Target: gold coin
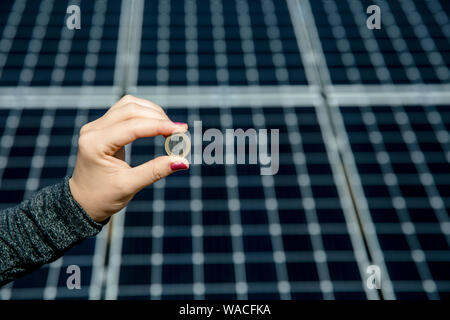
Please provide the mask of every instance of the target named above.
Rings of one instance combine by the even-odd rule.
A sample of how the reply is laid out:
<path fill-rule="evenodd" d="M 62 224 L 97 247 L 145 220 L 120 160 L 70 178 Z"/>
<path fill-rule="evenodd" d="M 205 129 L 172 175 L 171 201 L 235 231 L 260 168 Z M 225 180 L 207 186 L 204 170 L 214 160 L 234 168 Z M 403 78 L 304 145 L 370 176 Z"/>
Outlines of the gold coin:
<path fill-rule="evenodd" d="M 186 134 L 182 133 L 173 133 L 173 134 L 167 137 L 165 141 L 165 147 L 166 153 L 170 156 L 178 156 L 183 157 L 185 158 L 190 152 L 191 148 L 191 144 L 190 139 Z"/>

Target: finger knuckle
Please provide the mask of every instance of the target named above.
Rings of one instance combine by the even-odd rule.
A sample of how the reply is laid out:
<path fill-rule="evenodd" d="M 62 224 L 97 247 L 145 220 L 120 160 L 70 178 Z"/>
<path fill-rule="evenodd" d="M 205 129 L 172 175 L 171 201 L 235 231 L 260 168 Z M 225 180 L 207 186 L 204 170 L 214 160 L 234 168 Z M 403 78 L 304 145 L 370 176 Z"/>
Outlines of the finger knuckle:
<path fill-rule="evenodd" d="M 125 103 L 128 104 L 126 103 L 130 103 L 134 101 L 135 101 L 135 97 L 129 94 L 126 95 L 122 97 L 124 98 L 120 99 Z"/>
<path fill-rule="evenodd" d="M 165 112 L 163 108 L 161 106 L 157 105 L 156 104 L 156 109 L 164 114 L 165 114 Z"/>
<path fill-rule="evenodd" d="M 82 134 L 81 133 L 78 139 L 78 147 L 81 152 L 82 150 L 82 152 L 90 149 L 93 141 L 92 133 L 88 132 L 86 132 Z"/>
<path fill-rule="evenodd" d="M 157 167 L 153 167 L 152 172 L 154 181 L 156 181 L 160 180 L 164 177 L 162 173 L 161 174 L 161 170 Z"/>
<path fill-rule="evenodd" d="M 127 103 L 127 113 L 131 116 L 136 116 L 139 112 L 139 106 L 137 104 L 133 103 L 129 103 L 128 105 Z"/>

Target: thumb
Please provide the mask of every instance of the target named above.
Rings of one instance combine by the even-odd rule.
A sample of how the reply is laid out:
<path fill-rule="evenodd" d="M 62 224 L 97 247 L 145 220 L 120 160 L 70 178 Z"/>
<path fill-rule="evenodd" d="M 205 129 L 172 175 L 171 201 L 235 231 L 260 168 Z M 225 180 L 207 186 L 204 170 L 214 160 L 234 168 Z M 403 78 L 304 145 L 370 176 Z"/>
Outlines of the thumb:
<path fill-rule="evenodd" d="M 174 172 L 181 170 L 185 170 L 189 168 L 189 162 L 185 158 L 173 156 L 161 156 L 156 158 L 138 166 L 130 169 L 130 176 L 131 182 L 134 186 L 137 191 L 169 175 Z"/>

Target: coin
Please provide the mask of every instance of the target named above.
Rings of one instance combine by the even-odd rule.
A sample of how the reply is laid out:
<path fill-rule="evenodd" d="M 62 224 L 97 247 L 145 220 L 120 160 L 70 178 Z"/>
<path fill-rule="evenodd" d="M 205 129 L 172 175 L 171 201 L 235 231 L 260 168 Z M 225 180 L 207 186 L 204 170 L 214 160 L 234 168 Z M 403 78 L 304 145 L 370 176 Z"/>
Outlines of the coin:
<path fill-rule="evenodd" d="M 186 134 L 182 133 L 173 133 L 173 134 L 167 137 L 165 141 L 165 147 L 166 153 L 170 156 L 175 156 L 186 157 L 190 152 L 191 148 L 191 144 L 190 139 Z"/>

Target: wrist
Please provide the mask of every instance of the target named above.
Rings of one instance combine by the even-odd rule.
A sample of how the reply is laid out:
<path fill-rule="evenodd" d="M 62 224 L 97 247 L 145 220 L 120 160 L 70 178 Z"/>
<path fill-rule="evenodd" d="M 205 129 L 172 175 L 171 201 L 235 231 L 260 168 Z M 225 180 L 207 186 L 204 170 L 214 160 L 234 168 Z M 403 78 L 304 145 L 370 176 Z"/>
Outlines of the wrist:
<path fill-rule="evenodd" d="M 69 180 L 69 188 L 73 198 L 82 208 L 86 212 L 88 216 L 96 222 L 101 223 L 108 219 L 110 217 L 104 214 L 100 214 L 89 204 L 88 197 L 89 197 L 83 189 L 76 183 L 76 178 L 75 180 L 72 176 Z"/>

